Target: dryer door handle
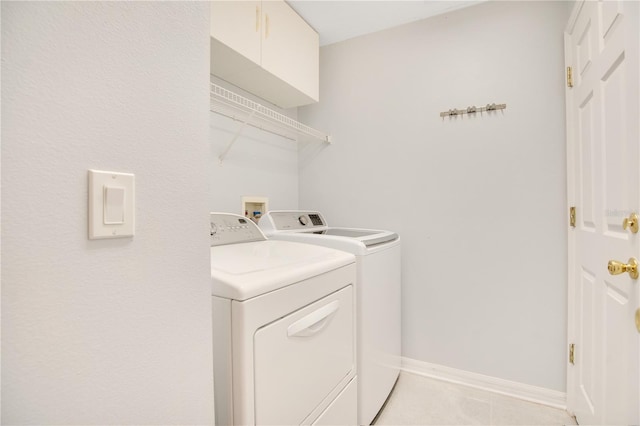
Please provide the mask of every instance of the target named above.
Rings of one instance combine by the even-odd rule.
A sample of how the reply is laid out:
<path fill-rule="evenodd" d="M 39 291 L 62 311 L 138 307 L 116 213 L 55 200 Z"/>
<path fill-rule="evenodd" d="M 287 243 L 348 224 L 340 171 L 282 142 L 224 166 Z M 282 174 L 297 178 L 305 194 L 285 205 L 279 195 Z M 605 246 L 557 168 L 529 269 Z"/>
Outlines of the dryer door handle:
<path fill-rule="evenodd" d="M 339 308 L 340 304 L 339 300 L 335 300 L 311 313 L 290 325 L 287 329 L 287 333 L 288 337 L 307 337 L 315 334 L 325 327 L 331 315 L 335 313 Z"/>

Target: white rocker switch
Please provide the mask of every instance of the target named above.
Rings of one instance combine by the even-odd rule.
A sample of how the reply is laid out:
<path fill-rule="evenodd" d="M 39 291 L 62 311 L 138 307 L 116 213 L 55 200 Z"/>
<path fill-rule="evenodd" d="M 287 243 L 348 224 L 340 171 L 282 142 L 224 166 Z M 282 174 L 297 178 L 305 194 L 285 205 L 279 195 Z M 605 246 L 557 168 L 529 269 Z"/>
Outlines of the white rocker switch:
<path fill-rule="evenodd" d="M 116 187 L 104 186 L 104 224 L 111 225 L 124 223 L 124 209 L 125 189 L 121 187 Z"/>

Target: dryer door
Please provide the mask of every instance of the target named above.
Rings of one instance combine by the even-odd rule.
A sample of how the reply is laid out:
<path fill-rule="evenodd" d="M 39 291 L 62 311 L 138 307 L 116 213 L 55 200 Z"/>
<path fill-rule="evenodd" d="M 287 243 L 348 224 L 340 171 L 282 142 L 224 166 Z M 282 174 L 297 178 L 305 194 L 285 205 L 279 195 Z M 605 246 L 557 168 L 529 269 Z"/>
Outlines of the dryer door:
<path fill-rule="evenodd" d="M 354 367 L 354 320 L 352 286 L 348 286 L 258 330 L 254 337 L 255 407 L 255 416 L 256 424 L 272 424 L 287 425 L 300 424 L 322 401 Z"/>

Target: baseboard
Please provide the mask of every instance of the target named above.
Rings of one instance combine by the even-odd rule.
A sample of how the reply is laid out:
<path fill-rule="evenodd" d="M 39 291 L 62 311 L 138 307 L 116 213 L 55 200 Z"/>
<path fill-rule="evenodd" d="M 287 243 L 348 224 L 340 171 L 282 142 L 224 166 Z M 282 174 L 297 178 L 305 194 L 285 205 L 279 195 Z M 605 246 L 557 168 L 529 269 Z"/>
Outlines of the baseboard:
<path fill-rule="evenodd" d="M 561 409 L 566 409 L 566 393 L 549 389 L 502 379 L 421 361 L 403 357 L 401 369 L 406 372 L 420 375 L 475 388 L 533 402 Z"/>

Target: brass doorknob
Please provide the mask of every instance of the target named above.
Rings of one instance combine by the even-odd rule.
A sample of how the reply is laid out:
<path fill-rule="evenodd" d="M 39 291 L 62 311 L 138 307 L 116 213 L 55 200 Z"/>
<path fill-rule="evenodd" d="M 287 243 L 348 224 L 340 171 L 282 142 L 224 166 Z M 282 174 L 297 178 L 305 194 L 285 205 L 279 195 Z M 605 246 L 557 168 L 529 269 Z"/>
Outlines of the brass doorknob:
<path fill-rule="evenodd" d="M 627 264 L 614 260 L 610 260 L 608 263 L 608 270 L 611 275 L 616 275 L 628 272 L 630 277 L 633 279 L 637 279 L 639 277 L 638 266 L 638 261 L 634 258 L 630 258 Z"/>
<path fill-rule="evenodd" d="M 623 229 L 630 229 L 632 233 L 638 233 L 639 228 L 638 217 L 636 213 L 631 213 L 631 215 L 623 220 Z"/>

